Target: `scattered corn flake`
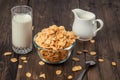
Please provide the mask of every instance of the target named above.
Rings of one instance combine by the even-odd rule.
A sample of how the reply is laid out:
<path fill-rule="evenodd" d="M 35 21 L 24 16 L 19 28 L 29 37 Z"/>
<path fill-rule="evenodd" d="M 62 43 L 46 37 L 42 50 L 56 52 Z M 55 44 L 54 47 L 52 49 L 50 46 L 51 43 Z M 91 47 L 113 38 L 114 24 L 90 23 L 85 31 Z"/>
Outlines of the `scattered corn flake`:
<path fill-rule="evenodd" d="M 80 54 L 78 55 L 82 54 L 82 51 L 77 51 L 77 54 Z"/>
<path fill-rule="evenodd" d="M 19 58 L 22 60 L 26 60 L 26 58 L 27 57 L 23 56 Z"/>
<path fill-rule="evenodd" d="M 17 62 L 17 58 L 11 58 L 10 61 L 13 62 Z"/>
<path fill-rule="evenodd" d="M 91 55 L 96 55 L 96 52 L 95 51 L 91 51 L 90 54 Z"/>
<path fill-rule="evenodd" d="M 26 77 L 31 77 L 31 73 L 30 72 L 26 72 Z"/>
<path fill-rule="evenodd" d="M 67 75 L 69 76 L 66 78 L 71 79 L 74 77 L 72 75 Z"/>
<path fill-rule="evenodd" d="M 76 57 L 73 57 L 72 60 L 76 61 L 80 61 L 80 59 Z"/>
<path fill-rule="evenodd" d="M 11 55 L 13 53 L 11 52 L 5 52 L 4 55 L 5 56 Z"/>
<path fill-rule="evenodd" d="M 82 70 L 82 67 L 80 66 L 74 66 L 72 69 L 72 71 L 77 71 Z"/>
<path fill-rule="evenodd" d="M 22 68 L 23 66 L 19 64 L 18 67 L 18 68 Z"/>
<path fill-rule="evenodd" d="M 117 65 L 116 62 L 112 62 L 112 65 L 115 66 Z"/>
<path fill-rule="evenodd" d="M 83 50 L 84 53 L 88 53 L 88 50 L 84 49 L 86 50 Z"/>
<path fill-rule="evenodd" d="M 22 62 L 26 63 L 29 61 L 25 60 Z"/>
<path fill-rule="evenodd" d="M 105 60 L 101 58 L 98 59 L 99 62 L 103 62 Z"/>
<path fill-rule="evenodd" d="M 42 74 L 39 75 L 40 78 L 44 78 L 45 80 L 46 76 L 43 72 Z"/>
<path fill-rule="evenodd" d="M 90 40 L 90 43 L 95 43 L 95 40 L 91 39 L 93 40 Z"/>
<path fill-rule="evenodd" d="M 39 61 L 39 65 L 44 65 L 46 64 L 42 61 Z"/>
<path fill-rule="evenodd" d="M 61 70 L 56 70 L 56 75 L 60 75 L 62 72 Z"/>

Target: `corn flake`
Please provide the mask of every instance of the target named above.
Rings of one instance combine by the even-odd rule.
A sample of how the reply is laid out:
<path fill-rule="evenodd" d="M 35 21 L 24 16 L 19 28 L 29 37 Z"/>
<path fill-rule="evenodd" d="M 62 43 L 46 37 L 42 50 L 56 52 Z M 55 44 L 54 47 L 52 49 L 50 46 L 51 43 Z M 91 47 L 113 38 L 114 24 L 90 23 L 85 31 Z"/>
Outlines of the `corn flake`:
<path fill-rule="evenodd" d="M 18 65 L 18 68 L 22 68 L 23 66 L 22 65 Z"/>
<path fill-rule="evenodd" d="M 72 69 L 72 71 L 77 71 L 82 70 L 82 67 L 80 66 L 74 66 Z"/>
<path fill-rule="evenodd" d="M 26 77 L 31 77 L 31 73 L 30 72 L 26 72 Z"/>
<path fill-rule="evenodd" d="M 95 43 L 95 40 L 91 39 L 93 40 L 90 40 L 90 44 L 91 42 L 92 44 Z"/>
<path fill-rule="evenodd" d="M 17 58 L 11 58 L 10 61 L 13 62 L 17 62 Z"/>
<path fill-rule="evenodd" d="M 94 55 L 92 56 L 96 55 L 96 52 L 95 51 L 91 51 L 90 54 L 90 55 Z"/>
<path fill-rule="evenodd" d="M 45 80 L 46 76 L 43 72 L 42 74 L 39 75 L 39 77 L 44 78 Z"/>
<path fill-rule="evenodd" d="M 25 60 L 22 62 L 26 63 L 29 61 Z"/>
<path fill-rule="evenodd" d="M 56 70 L 56 75 L 60 75 L 62 72 L 61 70 Z"/>
<path fill-rule="evenodd" d="M 76 57 L 73 57 L 72 60 L 76 61 L 80 61 L 80 59 Z"/>
<path fill-rule="evenodd" d="M 101 58 L 98 59 L 99 62 L 103 62 L 105 60 Z"/>
<path fill-rule="evenodd" d="M 26 60 L 26 58 L 27 57 L 23 56 L 19 58 L 22 60 Z"/>
<path fill-rule="evenodd" d="M 77 53 L 78 55 L 82 54 L 82 51 L 77 51 Z"/>
<path fill-rule="evenodd" d="M 115 66 L 117 65 L 116 62 L 112 62 L 112 65 Z"/>
<path fill-rule="evenodd" d="M 5 51 L 4 56 L 8 56 L 12 54 L 12 52 L 6 52 Z"/>
<path fill-rule="evenodd" d="M 39 61 L 39 65 L 44 65 L 46 64 L 42 61 Z"/>
<path fill-rule="evenodd" d="M 73 78 L 73 77 L 74 76 L 70 75 L 67 77 L 69 80 Z"/>

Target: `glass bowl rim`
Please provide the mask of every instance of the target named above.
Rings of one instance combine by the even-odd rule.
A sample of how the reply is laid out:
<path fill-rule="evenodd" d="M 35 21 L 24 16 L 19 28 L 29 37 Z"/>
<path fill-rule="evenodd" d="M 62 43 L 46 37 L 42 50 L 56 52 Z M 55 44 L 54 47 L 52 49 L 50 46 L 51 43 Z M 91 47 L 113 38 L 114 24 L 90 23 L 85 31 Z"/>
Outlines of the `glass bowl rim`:
<path fill-rule="evenodd" d="M 39 48 L 43 50 L 49 50 L 51 49 L 47 49 L 40 46 L 35 42 L 35 38 L 37 37 L 38 33 L 33 37 L 33 43 L 36 48 Z M 61 49 L 58 50 L 68 50 L 69 50 L 75 46 L 76 42 L 77 41 L 74 42 L 69 46 L 65 48 Z M 56 50 L 54 50 L 54 51 L 58 51 Z M 53 50 L 52 50 L 52 51 L 53 51 Z"/>

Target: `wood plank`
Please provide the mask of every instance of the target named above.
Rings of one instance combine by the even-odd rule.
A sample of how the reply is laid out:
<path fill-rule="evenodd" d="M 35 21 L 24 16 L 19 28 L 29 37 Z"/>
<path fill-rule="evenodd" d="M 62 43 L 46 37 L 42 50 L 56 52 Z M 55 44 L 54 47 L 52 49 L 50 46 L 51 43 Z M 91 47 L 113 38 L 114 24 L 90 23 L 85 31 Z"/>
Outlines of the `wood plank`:
<path fill-rule="evenodd" d="M 15 80 L 17 71 L 18 60 L 16 63 L 12 63 L 10 60 L 11 58 L 16 57 L 18 59 L 19 56 L 13 53 L 11 56 L 4 56 L 3 54 L 8 51 L 9 51 L 13 52 L 11 46 L 12 48 L 11 37 L 11 17 L 10 10 L 14 5 L 18 4 L 16 0 L 12 0 L 8 1 L 10 0 L 4 1 L 5 0 L 0 0 L 0 10 L 1 8 L 0 17 L 0 29 L 1 27 L 0 32 L 0 80 Z"/>
<path fill-rule="evenodd" d="M 117 15 L 118 9 L 119 11 L 118 7 L 120 7 L 118 3 L 120 3 L 120 1 L 118 0 L 117 0 L 114 2 L 110 1 L 109 4 L 109 8 L 111 9 L 108 9 L 108 12 L 111 12 L 107 15 L 112 17 L 107 19 L 110 20 L 108 21 L 112 23 L 110 24 L 109 25 L 107 21 L 108 26 L 112 28 L 113 29 L 111 29 L 108 31 L 110 43 L 110 52 L 109 53 L 113 54 L 110 56 L 115 56 L 113 57 L 112 57 L 110 61 L 112 62 L 113 61 L 117 62 L 118 67 L 120 64 L 119 60 L 120 62 L 119 57 L 119 45 L 116 44 L 120 44 L 119 38 L 120 40 L 119 32 L 120 28 L 118 27 L 120 26 L 119 21 L 119 17 Z M 112 66 L 112 70 L 115 75 L 116 80 L 120 79 L 120 71 L 119 73 L 120 69 L 117 67 Z M 106 3 L 105 1 L 104 3 Z"/>
<path fill-rule="evenodd" d="M 120 67 L 119 69 L 120 65 L 120 47 L 119 49 L 120 45 L 116 45 L 120 43 L 119 39 L 120 41 L 120 35 L 119 37 L 120 31 L 119 33 L 120 29 L 119 27 L 120 25 L 120 4 L 119 6 L 120 1 L 119 0 L 115 0 L 117 1 L 112 2 L 112 9 L 114 13 L 115 18 L 113 18 L 117 21 L 113 23 L 117 25 L 118 26 L 114 26 L 114 29 L 111 31 L 113 32 L 117 35 L 109 37 L 111 38 L 111 45 L 113 46 L 114 54 L 113 56 L 116 56 L 114 57 L 113 58 L 113 62 L 114 60 L 117 64 L 117 67 L 113 67 L 113 71 L 116 75 L 116 79 L 120 79 Z M 115 40 L 115 41 L 114 42 L 114 40 Z"/>
<path fill-rule="evenodd" d="M 113 61 L 113 57 L 112 56 L 114 56 L 114 54 L 115 52 L 113 51 L 113 47 L 112 47 L 113 45 L 111 45 L 112 40 L 111 40 L 110 36 L 112 36 L 113 37 L 114 34 L 114 38 L 113 38 L 114 40 L 113 40 L 114 42 L 116 42 L 116 44 L 119 44 L 119 43 L 117 43 L 118 41 L 115 41 L 115 38 L 116 38 L 116 40 L 117 40 L 118 37 L 117 36 L 115 36 L 117 34 L 110 30 L 114 30 L 113 26 L 117 26 L 117 24 L 114 24 L 114 22 L 118 22 L 115 20 L 115 16 L 114 16 L 113 9 L 110 8 L 114 6 L 112 6 L 112 1 L 103 0 L 103 1 L 101 1 L 102 3 L 99 6 L 103 6 L 103 8 L 99 9 L 100 10 L 102 9 L 103 10 L 103 13 L 102 13 L 104 17 L 103 17 L 104 18 L 103 20 L 104 20 L 105 26 L 104 26 L 105 28 L 103 28 L 103 31 L 104 33 L 102 33 L 102 30 L 100 35 L 102 36 L 102 38 L 99 38 L 97 37 L 99 39 L 99 42 L 98 43 L 99 43 L 98 47 L 100 51 L 99 52 L 100 54 L 99 55 L 100 55 L 100 57 L 103 57 L 105 59 L 105 62 L 104 63 L 100 63 L 101 75 L 102 75 L 102 78 L 104 80 L 110 79 L 110 80 L 116 80 L 117 78 L 116 76 L 118 75 L 113 73 L 112 66 L 111 66 L 111 61 Z M 98 15 L 102 15 L 99 12 Z M 107 76 L 104 75 L 107 74 Z M 104 34 L 103 36 L 102 34 Z M 106 35 L 105 37 L 104 35 Z M 100 42 L 101 40 L 102 42 Z M 107 66 L 104 66 L 107 65 Z M 105 34 L 105 33 L 107 33 Z M 108 36 L 106 37 L 106 36 Z M 103 43 L 101 44 L 101 43 Z M 108 73 L 110 73 L 108 74 Z M 97 11 L 98 12 L 98 11 Z M 112 28 L 112 29 L 111 29 Z M 101 46 L 101 47 L 100 47 Z"/>
<path fill-rule="evenodd" d="M 81 0 L 80 3 L 80 8 L 85 10 L 90 11 L 96 14 L 96 12 L 95 12 L 97 5 L 96 7 L 97 3 L 96 2 L 98 1 L 92 0 Z M 95 56 L 91 56 L 90 53 L 92 51 L 96 51 L 95 45 L 96 43 L 95 41 L 95 44 L 91 44 L 88 40 L 87 42 L 84 42 L 84 49 L 89 51 L 87 52 L 89 53 L 84 54 L 86 55 L 86 61 L 87 61 L 91 60 L 96 61 L 97 55 Z M 99 66 L 98 65 L 92 69 L 88 71 L 87 76 L 86 75 L 87 80 L 101 80 L 101 77 L 99 71 Z"/>

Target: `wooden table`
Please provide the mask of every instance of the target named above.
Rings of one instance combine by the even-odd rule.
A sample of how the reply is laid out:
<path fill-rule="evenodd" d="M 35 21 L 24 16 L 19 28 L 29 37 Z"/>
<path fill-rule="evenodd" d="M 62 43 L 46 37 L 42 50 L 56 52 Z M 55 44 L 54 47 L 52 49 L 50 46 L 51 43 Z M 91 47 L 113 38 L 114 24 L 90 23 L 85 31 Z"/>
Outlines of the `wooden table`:
<path fill-rule="evenodd" d="M 83 80 L 120 80 L 120 0 L 29 0 L 31 1 L 23 0 L 0 0 L 0 52 L 0 80 L 67 80 L 68 75 L 72 75 L 73 79 L 71 80 L 76 80 L 79 74 L 84 70 L 85 66 L 85 61 L 90 60 L 96 60 L 96 62 L 99 58 L 103 58 L 105 60 L 102 62 L 98 62 L 96 66 L 88 71 Z M 10 10 L 13 6 L 17 5 L 21 5 L 19 4 L 29 4 L 33 9 L 33 23 L 34 27 L 33 34 L 34 35 L 39 31 L 44 28 L 54 24 L 59 25 L 64 25 L 67 30 L 71 30 L 74 19 L 73 13 L 70 11 L 75 8 L 79 8 L 90 11 L 94 12 L 98 18 L 102 19 L 104 22 L 104 26 L 102 30 L 98 32 L 97 36 L 94 38 L 96 43 L 92 44 L 88 41 L 87 42 L 83 42 L 77 41 L 77 45 L 74 48 L 72 55 L 67 62 L 64 63 L 59 65 L 52 65 L 46 64 L 42 66 L 39 65 L 38 62 L 41 61 L 36 52 L 35 47 L 29 54 L 23 55 L 18 55 L 13 52 L 11 46 L 12 48 L 11 39 L 11 14 Z M 81 65 L 83 69 L 79 71 L 75 72 L 72 71 L 72 67 L 77 65 Z M 88 50 L 89 52 L 87 53 L 83 53 L 80 55 L 76 55 L 77 51 L 82 51 L 84 50 Z M 26 56 L 27 58 L 28 63 L 24 63 L 20 58 L 22 56 Z M 61 75 L 56 75 L 55 71 L 59 69 L 63 71 Z M 12 52 L 13 54 L 9 56 L 4 56 L 4 53 L 8 51 Z M 18 61 L 14 63 L 9 60 L 14 57 L 15 57 L 19 60 Z M 89 51 L 95 51 L 98 53 L 94 56 L 91 56 Z M 46 77 L 45 79 L 39 77 L 40 73 L 45 73 Z M 81 60 L 77 62 L 76 62 L 72 60 L 73 57 L 77 57 Z M 30 72 L 32 74 L 30 78 L 26 77 L 26 72 Z M 113 60 L 118 65 L 114 66 L 112 64 Z M 19 69 L 18 66 L 19 64 L 23 66 L 23 68 Z"/>

